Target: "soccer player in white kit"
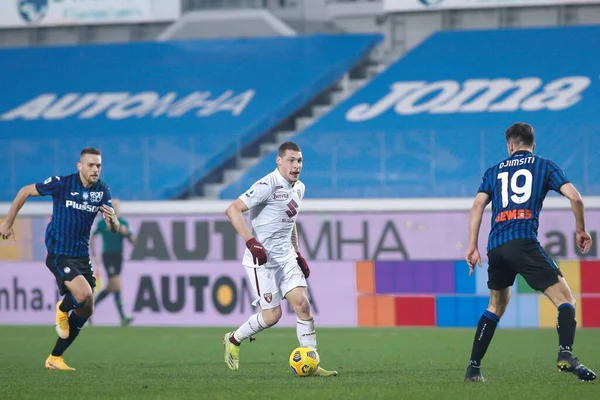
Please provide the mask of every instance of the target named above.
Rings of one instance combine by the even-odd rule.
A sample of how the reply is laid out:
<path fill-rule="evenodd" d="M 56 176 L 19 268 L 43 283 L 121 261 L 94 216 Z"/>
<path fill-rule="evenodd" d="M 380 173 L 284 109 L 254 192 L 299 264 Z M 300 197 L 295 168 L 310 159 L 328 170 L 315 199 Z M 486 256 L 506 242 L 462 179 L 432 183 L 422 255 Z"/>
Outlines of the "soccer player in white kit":
<path fill-rule="evenodd" d="M 297 335 L 300 345 L 317 348 L 316 335 L 306 288 L 310 270 L 299 250 L 297 229 L 295 223 L 299 208 L 304 197 L 305 185 L 298 179 L 302 168 L 302 154 L 299 146 L 292 142 L 286 142 L 280 145 L 276 160 L 278 168 L 253 184 L 251 188 L 232 203 L 225 211 L 235 229 L 243 237 L 247 247 L 242 262 L 253 288 L 255 299 L 253 305 L 260 304 L 261 311 L 253 315 L 234 332 L 228 332 L 224 337 L 225 361 L 230 369 L 238 371 L 240 346 L 241 342 L 276 324 L 282 316 L 281 301 L 285 298 L 291 305 L 297 315 Z M 314 375 L 323 376 L 336 376 L 338 371 L 327 371 L 320 367 Z M 249 210 L 251 229 L 246 225 L 243 213 Z"/>

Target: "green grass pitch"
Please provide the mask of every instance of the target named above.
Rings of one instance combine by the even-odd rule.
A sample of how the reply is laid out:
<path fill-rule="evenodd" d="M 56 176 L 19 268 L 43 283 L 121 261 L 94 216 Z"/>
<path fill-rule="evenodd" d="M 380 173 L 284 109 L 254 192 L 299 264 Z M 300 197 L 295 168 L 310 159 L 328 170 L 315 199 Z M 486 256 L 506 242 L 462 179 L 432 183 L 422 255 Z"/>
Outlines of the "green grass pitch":
<path fill-rule="evenodd" d="M 223 361 L 222 338 L 227 329 L 207 328 L 138 328 L 86 327 L 65 357 L 68 364 L 78 370 L 73 372 L 44 370 L 43 364 L 53 345 L 55 335 L 53 327 L 14 327 L 0 326 L 0 399 L 258 399 L 530 399 L 600 399 L 600 385 L 580 382 L 575 375 L 557 372 L 556 363 L 557 331 L 549 329 L 515 330 L 498 330 L 483 363 L 483 374 L 489 381 L 485 383 L 467 383 L 462 381 L 468 360 L 474 333 L 474 329 L 413 329 L 391 328 L 317 329 L 322 366 L 328 369 L 337 369 L 341 375 L 331 378 L 301 378 L 293 376 L 287 363 L 290 352 L 297 346 L 295 329 L 275 328 L 261 333 L 255 342 L 242 344 L 239 372 L 230 371 Z M 600 372 L 600 330 L 581 329 L 577 332 L 575 352 L 588 367 Z"/>

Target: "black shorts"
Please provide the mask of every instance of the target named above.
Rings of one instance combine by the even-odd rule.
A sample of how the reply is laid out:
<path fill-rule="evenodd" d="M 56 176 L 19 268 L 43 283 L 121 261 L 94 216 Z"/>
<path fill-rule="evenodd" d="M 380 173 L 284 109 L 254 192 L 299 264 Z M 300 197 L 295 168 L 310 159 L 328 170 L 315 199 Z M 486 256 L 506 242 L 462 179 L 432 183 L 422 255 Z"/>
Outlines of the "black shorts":
<path fill-rule="evenodd" d="M 96 281 L 91 262 L 89 257 L 71 257 L 60 255 L 47 254 L 46 265 L 55 276 L 61 295 L 65 295 L 68 291 L 64 283 L 72 280 L 76 277 L 80 275 L 84 277 L 90 285 L 93 291 L 96 285 Z"/>
<path fill-rule="evenodd" d="M 122 254 L 116 253 L 103 253 L 102 255 L 103 263 L 108 275 L 109 279 L 113 277 L 118 276 L 121 274 L 123 259 Z"/>
<path fill-rule="evenodd" d="M 561 271 L 546 253 L 537 240 L 531 239 L 516 239 L 508 242 L 488 252 L 488 288 L 494 290 L 500 290 L 509 287 L 513 285 L 517 274 L 520 274 L 533 289 L 541 292 L 558 282 L 558 277 L 562 275 Z"/>

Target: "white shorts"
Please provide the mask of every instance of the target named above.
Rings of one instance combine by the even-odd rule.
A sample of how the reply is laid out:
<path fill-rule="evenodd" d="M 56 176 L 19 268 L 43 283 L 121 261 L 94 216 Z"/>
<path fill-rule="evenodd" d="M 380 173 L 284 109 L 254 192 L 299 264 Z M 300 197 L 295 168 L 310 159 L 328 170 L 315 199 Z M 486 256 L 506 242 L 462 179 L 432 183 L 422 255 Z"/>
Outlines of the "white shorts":
<path fill-rule="evenodd" d="M 254 267 L 244 266 L 250 282 L 253 287 L 254 297 L 253 305 L 260 304 L 261 309 L 271 309 L 280 305 L 282 300 L 288 292 L 297 287 L 307 287 L 306 280 L 296 260 L 297 259 L 293 259 L 288 262 L 278 267 L 269 268 L 261 267 L 258 268 Z"/>

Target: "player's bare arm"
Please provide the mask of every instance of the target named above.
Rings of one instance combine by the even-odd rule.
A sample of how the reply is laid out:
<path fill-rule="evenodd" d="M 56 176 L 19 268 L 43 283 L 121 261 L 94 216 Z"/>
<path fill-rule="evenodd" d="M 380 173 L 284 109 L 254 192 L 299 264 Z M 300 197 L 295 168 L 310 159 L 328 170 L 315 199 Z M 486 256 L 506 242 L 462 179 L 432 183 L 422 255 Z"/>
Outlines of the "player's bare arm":
<path fill-rule="evenodd" d="M 35 184 L 30 184 L 20 189 L 12 203 L 7 216 L 0 226 L 0 236 L 4 239 L 8 239 L 12 236 L 14 240 L 16 240 L 13 229 L 14 220 L 15 220 L 18 213 L 25 203 L 29 197 L 35 197 L 40 196 L 36 188 Z"/>
<path fill-rule="evenodd" d="M 469 266 L 470 270 L 469 274 L 472 275 L 476 264 L 480 267 L 482 266 L 481 261 L 481 257 L 478 248 L 478 237 L 483 214 L 485 208 L 490 202 L 490 196 L 486 193 L 481 192 L 476 195 L 470 214 L 469 221 L 469 242 L 466 256 L 466 260 Z"/>
<path fill-rule="evenodd" d="M 560 188 L 561 194 L 568 198 L 571 204 L 571 208 L 574 214 L 576 223 L 576 240 L 579 248 L 582 253 L 586 253 L 591 248 L 592 240 L 590 235 L 586 230 L 585 226 L 584 207 L 583 198 L 575 187 L 570 183 L 566 183 Z"/>
<path fill-rule="evenodd" d="M 243 238 L 245 242 L 248 242 L 253 236 L 248 228 L 245 220 L 243 214 L 245 212 L 249 210 L 247 206 L 241 199 L 237 199 L 229 205 L 226 211 L 226 215 L 227 215 L 237 233 Z"/>
<path fill-rule="evenodd" d="M 100 207 L 100 211 L 103 215 L 108 227 L 109 231 L 115 233 L 119 231 L 120 227 L 120 223 L 116 214 L 113 208 L 105 204 Z"/>
<path fill-rule="evenodd" d="M 292 231 L 291 238 L 292 245 L 297 253 L 301 250 L 299 250 L 298 236 L 297 227 L 295 223 L 294 224 Z"/>

